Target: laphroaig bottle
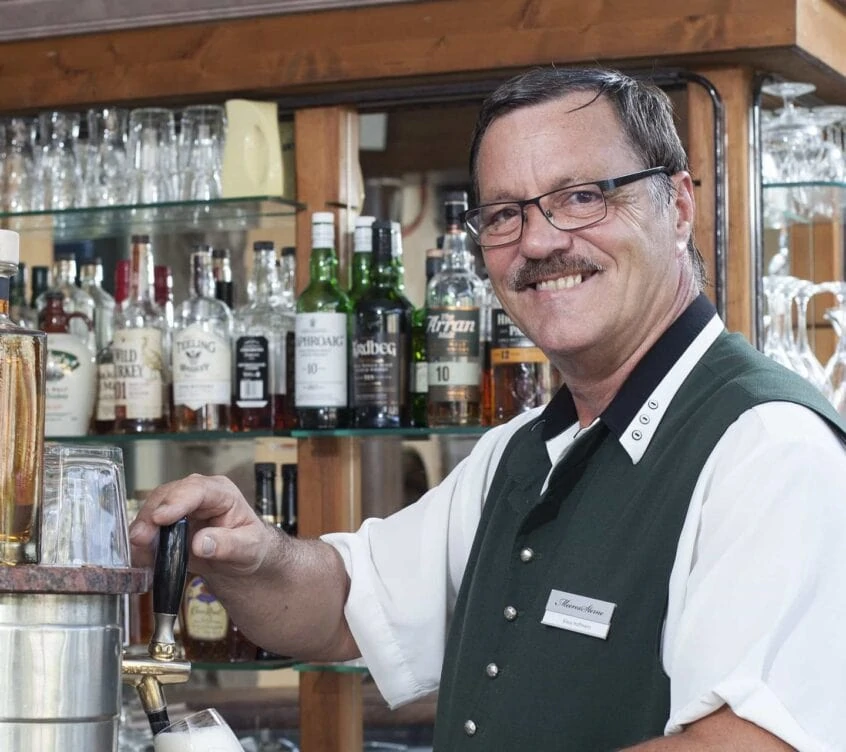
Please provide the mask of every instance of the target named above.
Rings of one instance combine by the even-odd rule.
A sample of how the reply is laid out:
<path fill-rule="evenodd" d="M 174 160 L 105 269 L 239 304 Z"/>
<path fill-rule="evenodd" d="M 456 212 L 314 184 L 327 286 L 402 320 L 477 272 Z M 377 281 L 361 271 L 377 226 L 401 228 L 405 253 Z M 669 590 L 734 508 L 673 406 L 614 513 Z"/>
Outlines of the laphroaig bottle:
<path fill-rule="evenodd" d="M 372 228 L 375 218 L 370 216 L 359 216 L 356 221 L 354 236 L 354 247 L 351 274 L 351 283 L 348 291 L 351 307 L 355 305 L 369 286 L 370 280 L 371 255 L 372 249 Z"/>
<path fill-rule="evenodd" d="M 230 406 L 232 383 L 231 349 L 232 317 L 227 305 L 214 297 L 215 283 L 213 276 L 211 251 L 207 249 L 191 253 L 191 291 L 189 299 L 183 302 L 176 313 L 172 352 L 173 408 L 171 429 L 179 432 L 228 430 L 230 423 Z"/>
<path fill-rule="evenodd" d="M 347 419 L 348 389 L 347 379 L 349 298 L 339 287 L 337 276 L 337 261 L 334 238 L 334 215 L 329 212 L 317 212 L 312 215 L 312 250 L 310 260 L 310 282 L 297 301 L 295 354 L 296 364 L 296 404 L 300 427 L 304 429 L 332 429 L 345 426 Z"/>
<path fill-rule="evenodd" d="M 468 247 L 466 234 L 462 228 L 461 219 L 467 207 L 466 193 L 461 192 L 448 197 L 445 203 L 446 233 L 444 239 L 444 261 L 441 269 L 427 286 L 427 337 L 426 342 L 428 365 L 428 422 L 429 426 L 478 425 L 481 417 L 480 306 L 482 295 L 482 282 L 474 270 L 473 256 Z"/>
<path fill-rule="evenodd" d="M 288 366 L 288 341 L 294 330 L 294 315 L 283 303 L 276 265 L 276 249 L 271 241 L 256 241 L 253 246 L 254 257 L 252 278 L 249 287 L 254 300 L 235 312 L 233 356 L 234 360 L 232 429 L 238 431 L 288 429 L 296 427 L 296 415 L 293 403 L 293 386 L 290 382 L 290 370 Z"/>
<path fill-rule="evenodd" d="M 0 565 L 12 565 L 22 563 L 37 563 L 39 558 L 39 532 L 38 525 L 42 483 L 42 466 L 45 408 L 46 334 L 17 326 L 8 318 L 9 308 L 10 278 L 16 273 L 19 260 L 19 238 L 17 233 L 0 229 L 0 399 L 3 403 L 0 409 L 0 445 L 5 459 L 0 464 Z"/>
<path fill-rule="evenodd" d="M 168 350 L 167 341 L 169 335 L 162 312 L 153 300 L 153 255 L 149 235 L 132 236 L 130 267 L 131 271 L 129 296 L 125 308 L 116 315 L 113 353 L 115 372 L 115 433 L 157 432 L 166 430 L 164 386 L 167 382 L 165 354 Z"/>
<path fill-rule="evenodd" d="M 82 264 L 80 271 L 80 287 L 91 296 L 94 302 L 94 317 L 93 321 L 96 335 L 96 347 L 98 353 L 112 341 L 115 310 L 115 299 L 102 288 L 103 275 L 103 265 L 100 258 L 96 258 L 92 261 Z"/>
<path fill-rule="evenodd" d="M 354 426 L 362 428 L 392 428 L 410 425 L 411 323 L 412 306 L 396 289 L 396 278 L 392 260 L 391 222 L 378 220 L 372 224 L 373 244 L 369 287 L 356 304 L 352 319 L 351 362 L 351 409 Z"/>
<path fill-rule="evenodd" d="M 556 387 L 552 366 L 542 351 L 520 331 L 498 301 L 496 295 L 491 293 L 490 359 L 491 365 L 491 425 L 498 425 L 506 422 L 517 415 L 549 401 Z"/>
<path fill-rule="evenodd" d="M 428 364 L 426 350 L 426 339 L 427 309 L 425 304 L 413 310 L 412 319 L 412 356 L 411 397 L 412 425 L 416 427 L 425 427 L 428 423 Z M 438 238 L 438 247 L 426 251 L 425 271 L 427 287 L 440 268 L 443 260 L 443 235 Z"/>

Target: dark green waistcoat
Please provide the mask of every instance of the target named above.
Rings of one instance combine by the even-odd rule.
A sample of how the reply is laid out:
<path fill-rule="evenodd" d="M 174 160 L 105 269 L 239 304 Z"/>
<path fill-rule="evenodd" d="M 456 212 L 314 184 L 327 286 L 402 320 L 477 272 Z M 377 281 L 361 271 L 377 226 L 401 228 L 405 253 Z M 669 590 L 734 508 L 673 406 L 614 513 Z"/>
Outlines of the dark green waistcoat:
<path fill-rule="evenodd" d="M 606 752 L 661 735 L 669 715 L 669 679 L 661 667 L 660 650 L 670 574 L 690 499 L 702 467 L 726 428 L 755 404 L 776 400 L 796 402 L 816 411 L 843 433 L 844 427 L 836 413 L 816 390 L 753 350 L 740 336 L 721 334 L 679 389 L 640 462 L 636 465 L 601 421 L 577 441 L 556 468 L 545 494 L 539 495 L 550 464 L 541 432 L 542 417 L 517 431 L 506 448 L 489 492 L 461 586 L 449 632 L 439 696 L 435 741 L 435 752 L 526 750 L 532 752 Z M 540 624 L 551 589 L 617 604 L 606 640 Z"/>

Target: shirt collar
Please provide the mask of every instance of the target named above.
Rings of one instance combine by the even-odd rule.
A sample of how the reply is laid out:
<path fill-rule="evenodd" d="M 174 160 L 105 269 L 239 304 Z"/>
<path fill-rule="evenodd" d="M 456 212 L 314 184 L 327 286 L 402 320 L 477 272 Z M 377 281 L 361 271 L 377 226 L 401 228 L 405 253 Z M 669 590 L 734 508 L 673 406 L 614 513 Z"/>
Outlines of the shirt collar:
<path fill-rule="evenodd" d="M 667 329 L 637 364 L 612 401 L 598 419 L 616 436 L 635 464 L 642 458 L 670 401 L 689 373 L 724 328 L 713 306 L 704 294 L 700 294 L 682 314 Z M 563 452 L 581 432 L 573 425 L 578 420 L 572 396 L 566 386 L 562 386 L 541 414 L 542 436 L 554 465 Z"/>

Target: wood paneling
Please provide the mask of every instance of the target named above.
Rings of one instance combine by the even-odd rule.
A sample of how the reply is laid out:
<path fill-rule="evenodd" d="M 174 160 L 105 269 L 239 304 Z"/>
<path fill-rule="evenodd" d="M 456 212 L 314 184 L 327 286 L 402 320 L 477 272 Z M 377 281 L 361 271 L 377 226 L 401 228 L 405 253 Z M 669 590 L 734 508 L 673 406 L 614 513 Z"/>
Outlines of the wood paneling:
<path fill-rule="evenodd" d="M 593 61 L 639 61 L 651 67 L 659 56 L 666 63 L 742 60 L 780 72 L 812 76 L 824 85 L 832 72 L 808 62 L 816 50 L 824 52 L 828 66 L 839 66 L 841 41 L 846 35 L 846 14 L 832 10 L 829 0 L 696 0 L 675 4 L 654 0 L 606 0 L 589 4 L 576 0 L 463 0 L 459 2 L 432 1 L 415 3 L 389 4 L 365 8 L 202 23 L 0 44 L 0 111 L 86 104 L 223 98 L 231 94 L 266 96 L 323 88 L 448 75 L 468 76 L 539 64 Z M 803 29 L 822 13 L 826 24 L 797 39 L 797 14 Z"/>

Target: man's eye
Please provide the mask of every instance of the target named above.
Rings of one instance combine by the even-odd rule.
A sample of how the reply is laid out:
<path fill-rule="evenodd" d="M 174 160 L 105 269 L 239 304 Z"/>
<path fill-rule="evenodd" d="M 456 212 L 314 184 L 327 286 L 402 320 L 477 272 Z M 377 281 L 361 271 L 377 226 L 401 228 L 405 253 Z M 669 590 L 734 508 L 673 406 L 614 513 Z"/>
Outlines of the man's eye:
<path fill-rule="evenodd" d="M 516 204 L 509 204 L 496 207 L 491 207 L 483 213 L 483 226 L 495 226 L 512 221 L 520 216 L 520 207 Z"/>
<path fill-rule="evenodd" d="M 565 190 L 553 195 L 552 208 L 559 208 L 563 209 L 575 207 L 587 207 L 597 205 L 603 203 L 603 195 L 598 189 L 592 188 L 579 188 L 574 190 Z"/>

